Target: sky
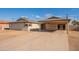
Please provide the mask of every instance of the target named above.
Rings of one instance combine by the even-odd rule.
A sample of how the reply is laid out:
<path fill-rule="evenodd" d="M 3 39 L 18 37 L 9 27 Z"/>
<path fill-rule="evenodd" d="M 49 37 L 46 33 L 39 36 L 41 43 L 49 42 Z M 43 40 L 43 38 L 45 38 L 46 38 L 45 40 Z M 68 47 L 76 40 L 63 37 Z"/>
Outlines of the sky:
<path fill-rule="evenodd" d="M 65 18 L 67 14 L 69 17 L 69 18 L 78 20 L 79 18 L 79 8 L 0 8 L 0 20 L 13 21 L 15 21 L 19 18 L 23 16 L 24 16 L 30 19 L 31 20 L 38 20 L 45 19 L 52 16 L 56 16 L 60 17 Z"/>

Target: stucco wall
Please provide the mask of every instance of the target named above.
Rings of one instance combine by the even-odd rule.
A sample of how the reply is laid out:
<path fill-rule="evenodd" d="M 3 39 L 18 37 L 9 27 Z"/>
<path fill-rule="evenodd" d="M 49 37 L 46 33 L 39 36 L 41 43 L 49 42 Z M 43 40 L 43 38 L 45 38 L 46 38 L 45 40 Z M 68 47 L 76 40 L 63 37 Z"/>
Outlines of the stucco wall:
<path fill-rule="evenodd" d="M 5 28 L 9 28 L 9 24 L 0 24 L 0 30 L 5 30 Z"/>
<path fill-rule="evenodd" d="M 58 28 L 58 24 L 46 24 L 46 30 L 57 30 Z M 65 24 L 65 30 L 69 27 L 67 26 L 69 25 Z"/>
<path fill-rule="evenodd" d="M 32 29 L 39 29 L 40 28 L 39 24 L 32 23 L 30 27 L 28 23 L 26 24 L 29 26 L 25 26 L 25 23 L 12 23 L 14 24 L 10 24 L 10 29 L 13 30 L 26 30 L 30 31 Z"/>
<path fill-rule="evenodd" d="M 29 27 L 29 28 L 34 29 L 39 29 L 40 27 L 40 25 L 38 24 L 34 24 L 34 23 L 30 26 Z"/>
<path fill-rule="evenodd" d="M 46 24 L 46 30 L 56 30 L 57 29 L 57 25 L 55 24 Z"/>
<path fill-rule="evenodd" d="M 23 23 L 14 23 L 10 24 L 10 29 L 13 30 L 22 30 L 24 28 L 25 24 Z"/>
<path fill-rule="evenodd" d="M 77 29 L 75 30 L 79 31 L 79 25 L 77 25 Z"/>
<path fill-rule="evenodd" d="M 35 23 L 32 23 L 31 26 L 28 27 L 28 32 L 29 30 L 32 31 L 40 30 L 40 25 Z"/>

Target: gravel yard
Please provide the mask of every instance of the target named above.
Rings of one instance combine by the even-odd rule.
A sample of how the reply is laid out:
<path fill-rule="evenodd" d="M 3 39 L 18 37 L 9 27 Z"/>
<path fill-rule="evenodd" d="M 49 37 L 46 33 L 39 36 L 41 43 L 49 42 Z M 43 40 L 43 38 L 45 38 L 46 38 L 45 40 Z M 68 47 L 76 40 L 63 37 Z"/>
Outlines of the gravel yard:
<path fill-rule="evenodd" d="M 77 31 L 70 31 L 69 34 L 69 47 L 70 51 L 79 51 L 79 32 Z"/>
<path fill-rule="evenodd" d="M 0 50 L 3 51 L 68 51 L 69 49 L 68 43 L 69 45 L 68 41 L 68 37 L 66 31 L 61 31 L 47 32 L 34 32 L 20 31 L 0 31 L 0 41 L 1 39 L 0 44 Z"/>

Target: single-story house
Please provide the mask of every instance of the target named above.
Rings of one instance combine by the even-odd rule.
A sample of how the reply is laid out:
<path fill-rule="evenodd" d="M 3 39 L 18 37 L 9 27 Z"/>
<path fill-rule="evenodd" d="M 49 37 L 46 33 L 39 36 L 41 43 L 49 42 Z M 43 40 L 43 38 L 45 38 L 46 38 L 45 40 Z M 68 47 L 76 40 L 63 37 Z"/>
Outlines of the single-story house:
<path fill-rule="evenodd" d="M 0 21 L 0 30 L 9 30 L 9 22 L 4 21 Z"/>
<path fill-rule="evenodd" d="M 32 21 L 25 17 L 22 17 L 20 18 L 14 22 L 9 22 L 10 28 L 10 30 L 28 30 L 26 31 L 35 30 L 39 30 L 40 26 L 39 26 L 38 22 L 36 22 Z"/>
<path fill-rule="evenodd" d="M 69 26 L 69 23 L 70 19 L 63 19 L 59 17 L 52 16 L 52 17 L 47 18 L 49 19 L 39 21 L 35 22 L 37 21 L 32 21 L 25 17 L 22 17 L 17 20 L 13 22 L 0 22 L 0 30 L 8 29 L 13 30 L 25 30 L 29 31 L 34 30 L 42 30 L 46 31 L 47 29 L 47 31 L 60 30 L 67 30 Z"/>
<path fill-rule="evenodd" d="M 63 19 L 59 17 L 51 16 L 53 17 L 49 17 L 49 18 L 45 20 L 39 21 L 40 23 L 41 30 L 51 30 L 49 31 L 54 30 L 64 30 L 68 29 L 68 24 L 70 20 L 71 19 Z"/>

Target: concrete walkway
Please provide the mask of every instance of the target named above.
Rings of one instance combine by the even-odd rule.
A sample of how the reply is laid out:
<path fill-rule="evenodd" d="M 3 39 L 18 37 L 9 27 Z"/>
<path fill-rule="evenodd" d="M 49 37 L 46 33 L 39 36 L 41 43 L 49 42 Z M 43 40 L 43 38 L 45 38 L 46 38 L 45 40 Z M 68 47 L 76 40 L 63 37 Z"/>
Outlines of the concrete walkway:
<path fill-rule="evenodd" d="M 12 51 L 10 50 L 15 51 L 65 51 L 69 50 L 68 45 L 68 37 L 66 32 L 64 31 L 57 31 L 53 32 L 29 32 L 27 33 L 29 34 L 25 33 L 23 35 L 8 39 L 5 40 L 0 42 L 0 50 L 5 50 Z"/>

